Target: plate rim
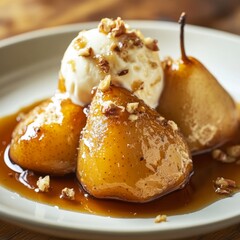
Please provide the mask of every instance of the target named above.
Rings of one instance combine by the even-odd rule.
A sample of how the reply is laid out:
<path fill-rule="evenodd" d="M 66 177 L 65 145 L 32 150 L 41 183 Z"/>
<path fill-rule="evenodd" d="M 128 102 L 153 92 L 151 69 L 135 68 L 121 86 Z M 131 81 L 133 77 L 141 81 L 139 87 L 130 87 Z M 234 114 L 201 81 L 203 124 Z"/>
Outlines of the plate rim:
<path fill-rule="evenodd" d="M 4 39 L 0 39 L 0 48 L 15 44 L 24 41 L 47 36 L 65 33 L 77 32 L 83 29 L 95 27 L 98 25 L 99 21 L 92 21 L 88 22 L 85 22 L 69 24 L 39 29 L 23 33 L 18 34 L 14 36 L 8 37 Z M 220 30 L 199 26 L 190 24 L 186 24 L 185 29 L 186 32 L 190 31 L 192 32 L 199 31 L 203 34 L 227 39 L 232 41 L 236 41 L 240 43 L 240 35 Z M 165 21 L 149 20 L 125 20 L 126 23 L 130 25 L 136 25 L 140 24 L 141 28 L 156 29 L 162 29 L 164 28 L 170 30 L 179 30 L 179 24 L 174 22 Z"/>

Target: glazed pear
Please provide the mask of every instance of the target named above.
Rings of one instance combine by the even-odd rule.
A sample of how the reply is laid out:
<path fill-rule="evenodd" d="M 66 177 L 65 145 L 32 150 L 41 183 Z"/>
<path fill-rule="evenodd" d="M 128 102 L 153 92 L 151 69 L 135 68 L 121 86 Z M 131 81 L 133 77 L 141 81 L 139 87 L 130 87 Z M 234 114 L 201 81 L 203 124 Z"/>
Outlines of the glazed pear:
<path fill-rule="evenodd" d="M 28 169 L 47 174 L 62 175 L 72 172 L 76 169 L 77 153 L 77 148 L 79 143 L 80 133 L 85 124 L 86 120 L 85 114 L 83 112 L 83 108 L 72 103 L 70 99 L 65 94 L 57 93 L 50 99 L 45 101 L 28 113 L 20 123 L 16 127 L 13 133 L 10 149 L 10 156 L 13 161 L 22 167 Z"/>
<path fill-rule="evenodd" d="M 181 49 L 182 55 L 180 59 L 175 61 L 171 59 L 167 59 L 164 63 L 165 83 L 164 89 L 160 98 L 157 111 L 165 117 L 176 122 L 186 139 L 191 151 L 195 153 L 206 150 L 223 143 L 231 138 L 231 137 L 236 130 L 238 125 L 238 117 L 236 105 L 231 97 L 218 82 L 214 76 L 195 58 L 186 56 L 184 45 L 184 36 L 185 14 L 183 14 L 180 19 L 181 27 L 181 34 L 180 38 L 181 42 Z"/>
<path fill-rule="evenodd" d="M 78 157 L 77 170 L 77 176 L 83 187 L 90 194 L 98 198 L 111 198 L 125 201 L 140 202 L 147 202 L 184 186 L 189 179 L 192 172 L 192 162 L 190 156 L 188 147 L 174 122 L 165 120 L 154 110 L 150 108 L 127 90 L 119 87 L 111 86 L 106 90 L 97 90 L 91 104 L 86 125 L 82 133 Z"/>

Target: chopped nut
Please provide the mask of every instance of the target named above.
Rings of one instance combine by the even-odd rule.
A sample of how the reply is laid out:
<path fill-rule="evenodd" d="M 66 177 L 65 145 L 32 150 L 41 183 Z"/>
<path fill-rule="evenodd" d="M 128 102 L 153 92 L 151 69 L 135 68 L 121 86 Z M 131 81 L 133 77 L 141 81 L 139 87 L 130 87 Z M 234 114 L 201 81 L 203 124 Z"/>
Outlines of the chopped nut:
<path fill-rule="evenodd" d="M 37 184 L 38 188 L 41 192 L 48 192 L 50 187 L 50 178 L 48 175 L 44 177 L 45 178 L 39 177 L 39 178 L 36 184 Z"/>
<path fill-rule="evenodd" d="M 70 64 L 73 72 L 76 72 L 76 64 L 74 60 L 70 60 L 69 62 L 68 60 L 68 64 Z"/>
<path fill-rule="evenodd" d="M 165 120 L 165 118 L 161 116 L 160 116 L 157 118 L 160 122 Z"/>
<path fill-rule="evenodd" d="M 103 18 L 105 19 L 102 19 L 98 26 L 99 33 L 100 32 L 107 34 L 111 32 L 111 31 L 115 26 L 115 24 L 113 20 L 108 18 Z"/>
<path fill-rule="evenodd" d="M 112 43 L 110 47 L 110 50 L 113 51 L 120 52 L 120 49 L 118 45 L 116 44 L 118 43 Z"/>
<path fill-rule="evenodd" d="M 104 113 L 106 115 L 114 115 L 116 116 L 120 114 L 120 113 L 125 111 L 125 107 L 121 106 L 117 106 L 114 102 L 110 101 L 105 101 L 104 103 L 103 101 L 102 108 L 102 113 Z"/>
<path fill-rule="evenodd" d="M 232 191 L 232 190 L 227 188 L 225 189 L 220 188 L 216 188 L 215 193 L 221 194 L 224 195 L 231 195 Z"/>
<path fill-rule="evenodd" d="M 121 71 L 118 73 L 118 76 L 122 76 L 127 74 L 129 71 L 128 69 L 125 69 Z"/>
<path fill-rule="evenodd" d="M 132 103 L 127 103 L 127 104 L 126 108 L 127 112 L 132 113 L 136 112 L 135 111 L 138 107 L 139 103 L 138 102 L 134 102 Z"/>
<path fill-rule="evenodd" d="M 228 147 L 226 151 L 229 156 L 232 157 L 236 158 L 240 157 L 240 145 L 236 145 Z"/>
<path fill-rule="evenodd" d="M 98 59 L 98 65 L 101 71 L 105 73 L 109 73 L 110 69 L 110 66 L 108 61 L 101 56 L 100 56 L 96 58 Z"/>
<path fill-rule="evenodd" d="M 221 150 L 220 149 L 216 149 L 212 151 L 212 158 L 216 160 L 220 161 L 224 163 L 231 163 L 236 161 L 236 159 L 232 157 L 229 156 Z"/>
<path fill-rule="evenodd" d="M 107 91 L 110 87 L 111 83 L 111 75 L 107 75 L 101 82 L 100 80 L 100 83 L 98 87 L 98 89 L 102 91 L 103 92 Z"/>
<path fill-rule="evenodd" d="M 143 43 L 140 37 L 139 38 L 135 32 L 129 32 L 127 33 L 126 33 L 120 37 L 118 46 L 120 50 L 121 51 L 125 49 L 127 49 L 131 48 L 136 47 L 140 48 L 143 47 Z"/>
<path fill-rule="evenodd" d="M 177 125 L 174 121 L 170 120 L 169 119 L 168 123 L 174 131 L 177 131 L 178 130 L 178 126 Z"/>
<path fill-rule="evenodd" d="M 145 46 L 149 49 L 153 51 L 158 51 L 159 49 L 157 43 L 158 41 L 155 39 L 149 38 L 145 38 L 144 40 Z"/>
<path fill-rule="evenodd" d="M 111 33 L 112 33 L 114 37 L 117 37 L 125 33 L 126 32 L 126 28 L 124 23 L 120 17 L 119 17 L 115 20 L 114 20 L 107 18 L 102 19 L 98 27 L 100 33 L 101 32 L 106 34 Z"/>
<path fill-rule="evenodd" d="M 86 57 L 92 56 L 93 54 L 93 50 L 90 46 L 89 48 L 85 48 L 83 49 L 79 52 L 79 56 Z"/>
<path fill-rule="evenodd" d="M 119 37 L 120 36 L 126 32 L 126 28 L 124 22 L 120 19 L 122 18 L 117 18 L 116 22 L 115 20 L 116 24 L 115 28 L 112 29 L 112 32 L 115 37 Z"/>
<path fill-rule="evenodd" d="M 235 181 L 230 179 L 226 179 L 222 177 L 218 177 L 215 182 L 215 185 L 221 188 L 230 187 L 236 188 L 236 183 Z"/>
<path fill-rule="evenodd" d="M 167 216 L 165 215 L 160 215 L 156 216 L 156 217 L 154 221 L 156 223 L 166 222 L 167 220 Z"/>
<path fill-rule="evenodd" d="M 69 188 L 65 187 L 67 188 L 62 189 L 61 195 L 60 197 L 65 199 L 74 200 L 75 200 L 75 192 L 73 188 Z"/>
<path fill-rule="evenodd" d="M 237 188 L 236 182 L 235 181 L 230 179 L 226 179 L 222 177 L 218 177 L 214 182 L 214 186 L 215 190 L 216 193 L 221 194 L 228 195 L 232 193 L 234 188 Z"/>
<path fill-rule="evenodd" d="M 87 43 L 87 41 L 85 37 L 81 36 L 82 37 L 78 37 L 75 41 L 73 45 L 73 46 L 75 50 L 79 50 L 85 47 Z"/>
<path fill-rule="evenodd" d="M 138 118 L 138 116 L 134 114 L 130 114 L 128 118 L 129 120 L 133 122 L 137 120 Z"/>

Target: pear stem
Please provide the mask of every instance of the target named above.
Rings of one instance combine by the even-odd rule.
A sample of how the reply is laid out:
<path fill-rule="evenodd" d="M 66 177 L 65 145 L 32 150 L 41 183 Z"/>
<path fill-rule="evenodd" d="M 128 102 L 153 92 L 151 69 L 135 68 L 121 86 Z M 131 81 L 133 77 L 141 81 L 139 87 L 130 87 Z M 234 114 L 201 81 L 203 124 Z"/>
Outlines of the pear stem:
<path fill-rule="evenodd" d="M 188 62 L 190 61 L 186 54 L 185 50 L 184 39 L 184 28 L 186 20 L 186 14 L 187 13 L 183 12 L 180 17 L 178 22 L 181 26 L 180 31 L 180 41 L 181 53 L 181 57 L 184 62 Z"/>

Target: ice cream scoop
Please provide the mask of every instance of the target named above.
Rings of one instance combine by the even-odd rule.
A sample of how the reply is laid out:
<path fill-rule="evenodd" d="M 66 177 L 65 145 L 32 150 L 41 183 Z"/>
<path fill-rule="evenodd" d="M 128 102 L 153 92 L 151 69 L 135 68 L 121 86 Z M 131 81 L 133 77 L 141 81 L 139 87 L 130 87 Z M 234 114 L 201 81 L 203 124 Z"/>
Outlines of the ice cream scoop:
<path fill-rule="evenodd" d="M 123 87 L 132 92 L 141 99 L 148 105 L 153 108 L 157 107 L 159 98 L 163 87 L 163 72 L 159 57 L 157 41 L 150 38 L 145 38 L 140 31 L 129 29 L 127 25 L 119 18 L 113 20 L 106 18 L 100 22 L 98 28 L 80 32 L 78 36 L 72 40 L 63 57 L 60 72 L 64 82 L 66 90 L 69 94 L 72 101 L 76 104 L 83 106 L 89 104 L 92 98 L 91 91 L 94 87 L 98 86 L 99 82 L 109 74 L 111 77 L 111 84 Z"/>

